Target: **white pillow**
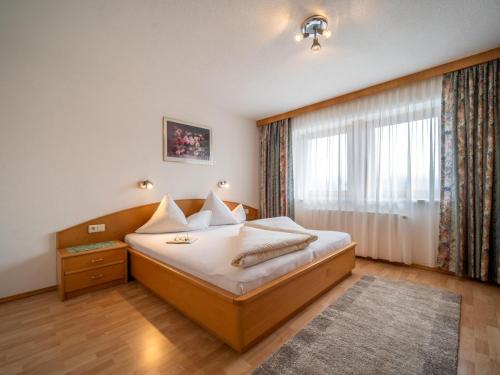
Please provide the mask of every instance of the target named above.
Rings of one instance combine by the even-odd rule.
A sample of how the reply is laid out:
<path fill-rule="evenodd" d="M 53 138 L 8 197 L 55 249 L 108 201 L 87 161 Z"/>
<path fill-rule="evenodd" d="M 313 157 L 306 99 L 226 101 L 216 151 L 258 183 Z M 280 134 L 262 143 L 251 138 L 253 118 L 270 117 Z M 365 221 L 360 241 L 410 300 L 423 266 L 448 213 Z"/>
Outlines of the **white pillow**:
<path fill-rule="evenodd" d="M 246 219 L 246 215 L 245 210 L 242 204 L 239 204 L 231 211 L 233 215 L 233 216 L 237 223 L 241 223 L 245 221 Z"/>
<path fill-rule="evenodd" d="M 136 230 L 136 233 L 150 233 L 148 234 L 163 233 L 176 232 L 190 230 L 187 228 L 188 222 L 182 210 L 177 205 L 170 195 L 166 194 L 162 199 L 157 209 L 149 220 L 142 226 Z"/>
<path fill-rule="evenodd" d="M 203 206 L 200 210 L 207 210 L 212 211 L 212 216 L 210 225 L 214 226 L 219 225 L 234 224 L 238 223 L 230 209 L 226 205 L 220 198 L 215 195 L 212 190 L 207 197 Z"/>
<path fill-rule="evenodd" d="M 185 230 L 196 230 L 205 229 L 209 227 L 211 220 L 212 216 L 212 212 L 210 211 L 200 211 L 192 215 L 187 218 L 188 226 L 189 227 Z"/>

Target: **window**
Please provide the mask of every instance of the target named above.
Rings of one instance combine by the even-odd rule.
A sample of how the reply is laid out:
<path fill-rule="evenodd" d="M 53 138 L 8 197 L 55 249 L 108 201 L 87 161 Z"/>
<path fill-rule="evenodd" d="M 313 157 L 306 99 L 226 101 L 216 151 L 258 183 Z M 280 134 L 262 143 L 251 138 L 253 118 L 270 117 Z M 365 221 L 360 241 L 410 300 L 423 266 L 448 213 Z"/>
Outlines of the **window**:
<path fill-rule="evenodd" d="M 399 90 L 300 116 L 292 121 L 292 134 L 295 200 L 320 209 L 351 210 L 373 212 L 402 212 L 409 204 L 439 201 L 439 161 L 440 83 L 437 79 L 431 83 L 430 88 L 425 86 Z"/>
<path fill-rule="evenodd" d="M 326 199 L 347 191 L 347 182 L 346 133 L 313 139 L 308 140 L 307 165 L 308 165 L 307 172 L 310 180 L 308 185 L 309 193 L 317 195 L 318 199 Z"/>
<path fill-rule="evenodd" d="M 373 201 L 377 200 L 384 201 L 392 199 L 418 201 L 431 201 L 439 199 L 439 138 L 438 117 L 416 121 L 378 127 L 375 130 L 373 145 L 375 155 L 368 158 L 368 170 L 374 173 L 368 173 L 369 178 L 367 182 L 368 200 Z"/>

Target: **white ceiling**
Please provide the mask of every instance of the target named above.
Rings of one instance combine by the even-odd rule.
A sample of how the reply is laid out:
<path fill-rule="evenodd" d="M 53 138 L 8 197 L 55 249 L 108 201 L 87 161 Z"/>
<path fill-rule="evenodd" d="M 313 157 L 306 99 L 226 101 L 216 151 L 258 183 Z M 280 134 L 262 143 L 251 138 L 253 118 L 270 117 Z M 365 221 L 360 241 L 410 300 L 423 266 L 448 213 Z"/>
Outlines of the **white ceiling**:
<path fill-rule="evenodd" d="M 175 52 L 187 60 L 179 61 L 179 69 L 183 76 L 195 76 L 188 81 L 225 108 L 253 119 L 257 119 L 299 107 L 489 49 L 500 46 L 500 0 L 329 0 L 277 1 L 263 0 L 195 1 L 178 1 L 177 6 L 165 6 L 162 22 L 156 27 L 177 30 L 174 46 Z M 311 54 L 309 39 L 298 43 L 293 40 L 303 19 L 315 13 L 324 14 L 329 18 L 333 35 L 324 45 L 320 54 Z M 195 29 L 179 35 L 183 23 Z M 183 15 L 189 15 L 190 23 Z"/>
<path fill-rule="evenodd" d="M 132 61 L 134 67 L 141 66 L 137 74 L 145 75 L 162 67 L 163 74 L 147 78 L 169 86 L 231 112 L 253 119 L 257 119 L 289 110 L 496 47 L 500 45 L 500 0 L 194 0 L 110 0 L 82 2 L 58 2 L 56 7 L 44 13 L 42 2 L 33 2 L 30 9 L 37 21 L 49 14 L 55 37 L 70 45 L 73 32 L 85 36 L 87 41 L 76 46 L 80 50 L 89 52 L 89 58 L 100 59 L 91 53 L 97 44 L 109 46 L 117 65 Z M 295 43 L 294 38 L 303 19 L 315 13 L 324 14 L 329 18 L 333 35 L 324 45 L 319 55 L 310 53 L 310 40 Z"/>

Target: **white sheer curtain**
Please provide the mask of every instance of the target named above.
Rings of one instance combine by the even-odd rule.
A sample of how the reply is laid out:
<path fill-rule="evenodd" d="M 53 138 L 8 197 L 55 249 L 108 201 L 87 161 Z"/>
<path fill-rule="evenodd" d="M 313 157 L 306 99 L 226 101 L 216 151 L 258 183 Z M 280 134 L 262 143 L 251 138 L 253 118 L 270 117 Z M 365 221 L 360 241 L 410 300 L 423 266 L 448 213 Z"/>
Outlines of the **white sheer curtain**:
<path fill-rule="evenodd" d="M 293 158 L 296 220 L 306 227 L 349 232 L 358 244 L 356 251 L 358 255 L 410 264 L 414 263 L 431 266 L 435 265 L 439 220 L 439 145 L 441 93 L 441 78 L 436 78 L 300 116 L 292 120 Z"/>

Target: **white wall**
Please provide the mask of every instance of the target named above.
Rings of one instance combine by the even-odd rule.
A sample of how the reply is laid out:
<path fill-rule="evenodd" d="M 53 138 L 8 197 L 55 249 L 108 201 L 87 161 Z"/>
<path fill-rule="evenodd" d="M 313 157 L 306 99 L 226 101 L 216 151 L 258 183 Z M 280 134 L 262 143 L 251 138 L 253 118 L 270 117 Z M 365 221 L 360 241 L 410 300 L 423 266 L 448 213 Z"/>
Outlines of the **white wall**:
<path fill-rule="evenodd" d="M 203 71 L 181 72 L 183 56 L 176 56 L 174 46 L 165 46 L 149 35 L 155 29 L 148 26 L 144 13 L 118 22 L 104 6 L 79 9 L 80 2 L 48 1 L 43 2 L 4 1 L 0 5 L 0 297 L 54 285 L 56 281 L 55 270 L 55 232 L 88 219 L 129 207 L 160 200 L 162 194 L 168 191 L 176 198 L 202 198 L 223 177 L 231 183 L 231 188 L 222 192 L 223 198 L 256 206 L 258 202 L 258 133 L 253 121 L 235 115 L 215 104 L 212 97 L 198 93 L 192 79 L 203 79 Z M 211 126 L 214 133 L 214 166 L 203 166 L 162 162 L 162 119 L 163 115 Z M 135 184 L 145 177 L 156 183 L 153 191 L 139 190 Z"/>

